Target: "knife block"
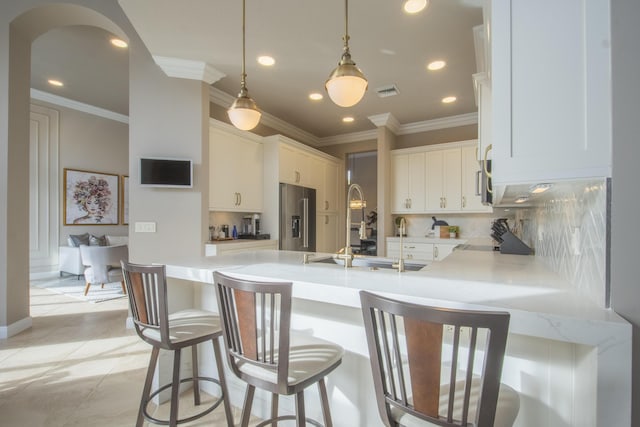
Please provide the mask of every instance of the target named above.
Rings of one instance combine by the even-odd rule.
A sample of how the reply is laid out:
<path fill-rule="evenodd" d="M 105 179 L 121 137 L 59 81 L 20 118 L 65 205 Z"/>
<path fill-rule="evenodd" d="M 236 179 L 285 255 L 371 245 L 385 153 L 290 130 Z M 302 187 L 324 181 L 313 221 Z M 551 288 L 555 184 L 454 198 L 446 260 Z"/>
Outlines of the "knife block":
<path fill-rule="evenodd" d="M 510 254 L 529 255 L 533 253 L 532 249 L 529 247 L 511 232 L 507 231 L 500 236 L 504 240 L 500 245 L 500 252 L 504 254 Z"/>

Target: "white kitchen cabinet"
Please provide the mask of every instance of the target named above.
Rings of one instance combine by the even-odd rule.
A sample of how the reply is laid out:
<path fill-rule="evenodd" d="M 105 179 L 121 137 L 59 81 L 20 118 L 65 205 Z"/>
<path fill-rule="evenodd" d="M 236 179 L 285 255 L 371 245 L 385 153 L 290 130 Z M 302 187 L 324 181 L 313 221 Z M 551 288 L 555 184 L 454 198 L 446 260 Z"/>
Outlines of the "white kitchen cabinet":
<path fill-rule="evenodd" d="M 312 167 L 311 168 L 314 178 L 311 186 L 316 189 L 316 210 L 320 213 L 337 212 L 338 208 L 337 206 L 338 196 L 339 164 L 319 157 L 312 157 L 311 160 Z"/>
<path fill-rule="evenodd" d="M 262 212 L 263 204 L 262 182 L 263 178 L 263 148 L 259 139 L 251 134 L 244 133 L 222 123 L 212 123 L 210 127 L 210 163 L 209 209 L 221 211 Z"/>
<path fill-rule="evenodd" d="M 426 212 L 461 211 L 462 205 L 461 200 L 462 196 L 461 165 L 461 152 L 460 148 L 453 148 L 451 149 L 430 151 L 426 153 L 425 162 L 426 199 L 425 208 Z"/>
<path fill-rule="evenodd" d="M 234 240 L 232 241 L 226 241 L 215 243 L 209 243 L 205 244 L 205 256 L 213 256 L 251 251 L 264 250 L 278 250 L 278 240 Z"/>
<path fill-rule="evenodd" d="M 450 255 L 458 243 L 451 244 L 449 243 L 435 243 L 417 242 L 415 238 L 408 241 L 403 241 L 402 247 L 403 259 L 407 260 L 424 261 L 440 261 Z M 387 239 L 387 258 L 400 258 L 400 244 L 399 239 Z"/>
<path fill-rule="evenodd" d="M 312 187 L 313 175 L 311 168 L 311 156 L 307 153 L 289 145 L 281 144 L 279 148 L 280 162 L 279 160 L 280 182 L 304 186 Z"/>
<path fill-rule="evenodd" d="M 425 208 L 425 153 L 421 152 L 406 154 L 392 154 L 391 162 L 392 190 L 392 213 L 417 213 L 424 212 Z"/>
<path fill-rule="evenodd" d="M 336 253 L 344 243 L 339 240 L 338 225 L 338 216 L 334 213 L 318 213 L 316 217 L 316 252 Z"/>
<path fill-rule="evenodd" d="M 481 178 L 481 164 L 477 159 L 477 146 L 466 146 L 461 148 L 462 171 L 462 189 L 461 210 L 465 212 L 492 212 L 492 207 L 483 205 L 481 196 L 479 194 L 479 181 Z"/>
<path fill-rule="evenodd" d="M 605 0 L 544 0 L 532 2 L 527 0 L 493 1 L 491 5 L 491 68 L 493 161 L 492 165 L 494 186 L 503 184 L 547 182 L 557 180 L 611 176 L 611 93 L 610 2 Z"/>

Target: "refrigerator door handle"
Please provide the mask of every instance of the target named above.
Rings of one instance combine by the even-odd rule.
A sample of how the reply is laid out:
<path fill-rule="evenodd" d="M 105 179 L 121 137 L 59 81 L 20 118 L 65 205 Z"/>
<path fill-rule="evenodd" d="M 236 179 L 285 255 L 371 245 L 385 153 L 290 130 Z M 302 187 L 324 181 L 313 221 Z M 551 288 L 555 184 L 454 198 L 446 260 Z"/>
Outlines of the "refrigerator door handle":
<path fill-rule="evenodd" d="M 309 246 L 309 198 L 302 198 L 303 204 L 303 248 L 308 248 Z"/>

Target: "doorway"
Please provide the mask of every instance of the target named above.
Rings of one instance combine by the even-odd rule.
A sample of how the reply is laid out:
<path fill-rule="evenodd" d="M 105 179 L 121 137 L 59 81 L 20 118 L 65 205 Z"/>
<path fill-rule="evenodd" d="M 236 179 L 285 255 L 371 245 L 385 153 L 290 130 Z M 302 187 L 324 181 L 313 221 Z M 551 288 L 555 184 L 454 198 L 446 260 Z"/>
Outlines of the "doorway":
<path fill-rule="evenodd" d="M 353 222 L 365 221 L 367 233 L 367 238 L 361 240 L 358 232 L 358 228 L 352 226 L 351 231 L 351 236 L 352 250 L 356 253 L 367 255 L 377 255 L 377 151 L 366 151 L 368 152 L 348 153 L 346 158 L 347 164 L 346 172 L 347 176 L 347 186 L 354 183 L 360 185 L 363 191 L 363 195 L 366 202 L 366 207 L 358 214 L 355 210 L 353 213 Z"/>

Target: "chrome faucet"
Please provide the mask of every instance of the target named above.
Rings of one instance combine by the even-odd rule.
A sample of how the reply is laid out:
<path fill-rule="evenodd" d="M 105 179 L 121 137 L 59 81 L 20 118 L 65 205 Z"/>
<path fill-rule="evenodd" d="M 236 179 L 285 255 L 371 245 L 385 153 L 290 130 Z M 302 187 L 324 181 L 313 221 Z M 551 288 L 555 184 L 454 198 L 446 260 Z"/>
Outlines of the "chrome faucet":
<path fill-rule="evenodd" d="M 404 217 L 402 217 L 399 224 L 400 242 L 400 250 L 399 259 L 397 263 L 392 264 L 392 268 L 397 268 L 399 272 L 404 272 L 405 268 L 403 254 L 403 236 L 405 232 L 406 223 Z"/>
<path fill-rule="evenodd" d="M 362 188 L 357 184 L 350 184 L 347 194 L 346 219 L 346 243 L 345 247 L 337 257 L 345 260 L 345 268 L 349 268 L 352 267 L 352 263 L 354 256 L 351 247 L 351 209 L 364 209 L 366 206 L 366 202 L 364 199 Z M 360 239 L 366 239 L 366 228 L 364 218 L 364 214 L 361 223 L 360 221 L 359 230 L 359 235 Z M 351 200 L 353 190 L 359 194 L 359 199 Z"/>

